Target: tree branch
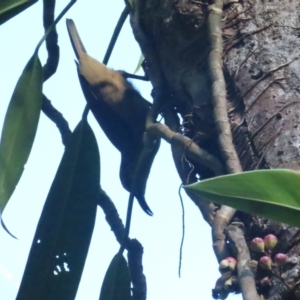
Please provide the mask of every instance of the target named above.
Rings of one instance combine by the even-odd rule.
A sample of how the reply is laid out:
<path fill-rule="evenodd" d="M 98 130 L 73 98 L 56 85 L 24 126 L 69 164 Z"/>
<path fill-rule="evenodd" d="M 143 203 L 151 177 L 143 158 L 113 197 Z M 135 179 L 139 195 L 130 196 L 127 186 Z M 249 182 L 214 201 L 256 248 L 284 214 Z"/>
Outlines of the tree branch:
<path fill-rule="evenodd" d="M 50 100 L 43 94 L 42 101 L 42 106 L 41 108 L 43 112 L 49 119 L 55 123 L 58 128 L 62 138 L 62 142 L 65 147 L 67 145 L 66 144 L 71 134 L 71 131 L 69 127 L 68 123 L 64 118 L 62 114 L 54 107 L 52 105 Z"/>
<path fill-rule="evenodd" d="M 46 39 L 46 47 L 48 54 L 47 62 L 46 63 L 43 67 L 43 78 L 44 82 L 50 78 L 56 71 L 58 65 L 59 59 L 59 54 L 58 37 L 57 32 L 55 27 L 49 34 L 47 38 Z M 43 3 L 43 23 L 45 31 L 46 32 L 53 22 L 54 20 L 55 0 L 44 0 Z"/>
<path fill-rule="evenodd" d="M 146 279 L 145 275 L 143 273 L 142 259 L 143 253 L 143 248 L 141 244 L 138 240 L 134 239 L 131 239 L 128 245 L 128 253 L 127 258 L 128 256 L 128 262 L 131 273 L 131 279 L 133 284 L 132 291 L 132 300 L 142 300 L 146 299 L 147 290 Z"/>
<path fill-rule="evenodd" d="M 209 57 L 209 61 L 212 83 L 212 90 L 215 122 L 219 140 L 220 150 L 226 165 L 227 173 L 235 173 L 242 172 L 242 168 L 234 146 L 227 110 L 226 87 L 222 65 L 223 45 L 221 24 L 223 9 L 223 0 L 215 0 L 213 4 L 211 5 L 208 20 L 208 24 L 211 47 L 211 51 Z M 218 260 L 220 261 L 228 255 L 226 247 L 224 230 L 228 225 L 236 211 L 235 209 L 222 205 L 212 225 L 213 247 Z"/>
<path fill-rule="evenodd" d="M 177 132 L 178 128 L 177 123 L 174 119 L 174 113 L 171 112 L 171 108 L 169 86 L 162 71 L 160 61 L 151 42 L 150 37 L 146 36 L 141 29 L 139 15 L 141 1 L 136 1 L 134 10 L 132 11 L 130 20 L 134 35 L 140 46 L 147 63 L 146 75 L 152 83 L 153 89 L 152 95 L 153 97 L 153 105 L 147 119 L 146 132 L 154 138 L 159 137 L 171 144 L 174 161 L 179 175 L 183 183 L 186 184 L 187 177 L 185 173 L 189 168 L 187 161 L 185 165 L 182 161 L 185 157 L 200 168 L 204 165 L 213 170 L 216 175 L 224 174 L 223 164 L 218 159 L 202 149 L 190 139 Z M 211 224 L 215 214 L 216 206 L 211 203 L 199 198 L 191 197 L 191 198 L 199 208 L 205 220 Z M 161 110 L 165 118 L 166 122 L 170 127 L 156 122 L 157 115 Z"/>
<path fill-rule="evenodd" d="M 217 175 L 224 174 L 223 164 L 214 156 L 205 150 L 199 147 L 194 141 L 187 137 L 179 133 L 174 132 L 167 126 L 163 124 L 159 123 L 155 123 L 147 129 L 147 133 L 153 136 L 159 137 L 163 139 L 174 147 L 181 149 L 182 153 L 186 154 L 187 158 L 193 162 L 193 164 L 198 165 L 200 169 L 202 164 L 203 165 L 209 168 Z"/>
<path fill-rule="evenodd" d="M 223 0 L 216 0 L 212 6 L 211 4 L 208 20 L 211 48 L 212 49 L 209 56 L 209 61 L 212 83 L 212 87 L 214 111 L 215 121 L 216 127 L 219 137 L 220 150 L 226 163 L 227 173 L 233 173 L 242 172 L 242 168 L 234 146 L 232 140 L 232 135 L 227 113 L 226 85 L 223 73 L 222 62 L 223 46 L 221 26 Z"/>
<path fill-rule="evenodd" d="M 46 47 L 48 54 L 47 61 L 43 68 L 43 78 L 44 82 L 46 81 L 56 72 L 59 61 L 59 56 L 58 35 L 55 26 L 52 31 L 48 35 L 46 39 Z M 60 132 L 62 139 L 63 146 L 66 145 L 67 141 L 71 134 L 71 130 L 69 129 L 68 122 L 64 119 L 62 114 L 54 107 L 52 105 L 50 100 L 43 94 L 42 101 L 42 110 L 47 117 L 56 124 Z M 43 23 L 45 31 L 46 32 L 52 24 L 54 22 L 55 0 L 43 0 Z"/>

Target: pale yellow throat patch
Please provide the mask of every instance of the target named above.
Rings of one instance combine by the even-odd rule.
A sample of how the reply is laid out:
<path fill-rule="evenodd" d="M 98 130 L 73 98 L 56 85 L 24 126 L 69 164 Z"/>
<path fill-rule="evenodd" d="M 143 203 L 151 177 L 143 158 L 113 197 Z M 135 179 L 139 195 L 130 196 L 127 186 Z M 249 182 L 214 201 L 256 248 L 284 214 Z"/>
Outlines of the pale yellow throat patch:
<path fill-rule="evenodd" d="M 103 64 L 98 61 L 85 53 L 80 54 L 80 59 L 78 69 L 80 74 L 84 76 L 95 92 L 101 94 L 106 101 L 111 102 L 118 102 L 123 100 L 125 91 L 129 87 L 127 82 L 120 73 L 109 69 Z"/>

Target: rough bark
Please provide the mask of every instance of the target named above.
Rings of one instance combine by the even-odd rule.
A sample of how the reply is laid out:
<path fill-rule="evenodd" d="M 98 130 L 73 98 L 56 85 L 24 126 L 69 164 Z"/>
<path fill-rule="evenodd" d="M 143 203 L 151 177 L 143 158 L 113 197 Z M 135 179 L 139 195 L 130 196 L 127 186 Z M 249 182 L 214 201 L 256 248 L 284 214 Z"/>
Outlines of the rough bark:
<path fill-rule="evenodd" d="M 300 166 L 300 57 L 300 2 L 296 0 L 275 0 L 271 1 L 247 0 L 240 2 L 234 0 L 224 4 L 222 25 L 223 47 L 223 69 L 227 91 L 227 110 L 234 144 L 243 170 L 270 168 L 287 168 L 297 170 Z M 225 166 L 225 160 L 219 145 L 212 96 L 212 81 L 210 74 L 209 55 L 211 48 L 208 26 L 208 19 L 211 2 L 194 0 L 155 0 L 151 1 L 136 1 L 139 12 L 139 25 L 144 39 L 139 38 L 134 27 L 135 35 L 149 64 L 156 67 L 151 71 L 159 70 L 159 80 L 154 81 L 158 87 L 162 79 L 172 102 L 165 105 L 172 108 L 173 114 L 179 114 L 183 120 L 180 126 L 173 126 L 173 130 L 191 139 L 202 149 L 216 158 Z M 237 212 L 228 230 L 217 234 L 226 235 L 233 247 L 227 250 L 229 255 L 242 256 L 244 263 L 239 260 L 238 265 L 242 272 L 251 273 L 248 279 L 255 276 L 257 292 L 266 299 L 300 299 L 298 254 L 300 254 L 299 229 L 254 216 L 251 216 Z M 272 253 L 286 253 L 289 257 L 289 263 L 282 269 L 275 268 L 273 273 L 257 268 L 243 251 L 247 249 L 242 245 L 240 250 L 234 240 L 233 228 L 237 223 L 242 225 L 242 237 L 248 244 L 255 237 L 263 237 L 271 232 L 278 237 L 279 243 Z M 171 143 L 176 167 L 183 183 L 188 183 L 218 175 L 206 164 L 193 161 L 191 155 L 187 160 L 185 149 L 180 151 Z M 198 199 L 192 199 L 198 206 L 207 222 L 212 224 L 219 207 Z M 244 299 L 254 299 L 251 293 L 242 289 Z M 226 299 L 226 293 L 215 293 L 214 298 Z M 258 255 L 250 251 L 252 261 L 259 259 Z M 218 260 L 222 257 L 215 248 Z M 143 41 L 147 38 L 146 50 Z M 239 292 L 237 287 L 233 292 Z M 267 281 L 261 279 L 268 277 Z M 165 114 L 170 113 L 167 109 Z"/>

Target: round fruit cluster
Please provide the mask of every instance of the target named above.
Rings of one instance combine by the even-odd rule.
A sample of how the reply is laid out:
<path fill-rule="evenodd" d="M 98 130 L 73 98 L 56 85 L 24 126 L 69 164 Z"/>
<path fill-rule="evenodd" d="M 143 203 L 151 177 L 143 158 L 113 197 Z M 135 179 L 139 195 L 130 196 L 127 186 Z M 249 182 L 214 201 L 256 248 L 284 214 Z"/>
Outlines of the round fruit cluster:
<path fill-rule="evenodd" d="M 272 268 L 273 262 L 270 256 L 272 253 L 272 251 L 277 244 L 278 240 L 276 236 L 272 234 L 267 234 L 263 239 L 258 237 L 254 238 L 251 242 L 250 244 L 250 248 L 252 251 L 264 254 L 259 260 L 258 263 L 262 268 L 271 270 Z M 287 256 L 285 254 L 281 253 L 277 253 L 274 258 L 274 260 L 277 266 L 281 267 L 285 264 L 287 260 Z"/>
<path fill-rule="evenodd" d="M 286 263 L 288 259 L 286 255 L 282 253 L 278 253 L 274 256 L 272 252 L 278 242 L 278 240 L 276 236 L 272 234 L 268 234 L 263 238 L 257 237 L 253 239 L 250 243 L 250 248 L 253 252 L 252 253 L 253 255 L 258 257 L 260 260 L 251 260 L 253 267 L 254 265 L 253 271 L 257 269 L 257 266 L 259 266 L 263 269 L 271 271 L 272 273 L 276 275 L 276 271 L 271 269 L 277 266 L 281 269 Z M 221 276 L 217 281 L 214 289 L 213 290 L 213 299 L 226 299 L 229 293 L 234 292 L 239 292 L 239 285 L 236 268 L 237 262 L 235 258 L 231 257 L 227 257 L 221 261 L 219 265 L 219 269 Z M 270 278 L 267 276 L 262 279 L 257 281 L 258 285 L 257 287 L 262 286 L 268 287 L 272 285 Z M 271 256 L 275 258 L 272 260 Z M 277 275 L 276 277 L 282 278 Z"/>

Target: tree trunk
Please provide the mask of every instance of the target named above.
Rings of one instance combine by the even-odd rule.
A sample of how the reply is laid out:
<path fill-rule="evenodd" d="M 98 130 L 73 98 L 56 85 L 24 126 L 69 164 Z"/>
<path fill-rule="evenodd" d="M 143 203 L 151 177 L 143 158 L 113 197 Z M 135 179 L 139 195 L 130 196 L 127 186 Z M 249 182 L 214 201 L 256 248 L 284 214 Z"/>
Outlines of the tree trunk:
<path fill-rule="evenodd" d="M 235 147 L 243 170 L 279 168 L 299 169 L 300 161 L 300 95 L 300 2 L 296 0 L 244 1 L 240 3 L 235 0 L 224 2 L 221 27 L 223 40 L 223 73 L 226 81 L 227 97 L 227 111 Z M 212 47 L 208 19 L 213 6 L 210 2 L 194 0 L 137 1 L 132 20 L 134 33 L 146 59 L 148 72 L 154 88 L 154 102 L 156 97 L 165 100 L 157 106 L 164 115 L 166 123 L 172 131 L 183 135 L 187 138 L 184 147 L 170 138 L 174 160 L 181 179 L 184 184 L 226 173 L 226 162 L 220 145 L 214 110 L 210 57 Z M 243 270 L 238 268 L 240 287 L 233 287 L 230 292 L 242 292 L 244 299 L 259 299 L 255 291 L 266 299 L 300 299 L 298 254 L 300 254 L 299 229 L 258 217 L 237 212 L 231 221 L 236 221 L 219 234 L 213 231 L 214 249 L 219 262 L 228 255 L 238 257 L 238 265 L 244 259 Z M 277 236 L 278 243 L 273 253 L 284 253 L 288 255 L 288 263 L 281 269 L 275 268 L 273 272 L 261 269 L 256 263 L 250 260 L 247 248 L 244 256 L 239 252 L 238 243 L 235 239 L 238 232 L 243 232 L 242 236 L 248 244 L 255 237 L 262 237 L 271 233 Z M 193 197 L 206 221 L 213 226 L 220 207 Z M 219 251 L 219 241 L 224 233 L 231 246 L 225 252 Z M 229 291 L 216 287 L 213 291 L 214 299 L 225 299 Z M 201 157 L 187 152 L 193 141 L 205 155 Z M 243 283 L 243 271 L 251 270 L 248 280 Z M 261 255 L 250 251 L 252 260 L 258 260 Z M 215 158 L 222 165 L 212 167 L 211 158 Z M 179 124 L 178 114 L 182 120 Z"/>

